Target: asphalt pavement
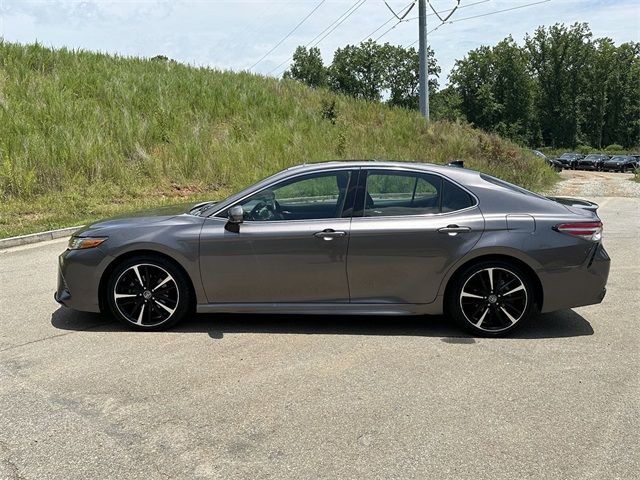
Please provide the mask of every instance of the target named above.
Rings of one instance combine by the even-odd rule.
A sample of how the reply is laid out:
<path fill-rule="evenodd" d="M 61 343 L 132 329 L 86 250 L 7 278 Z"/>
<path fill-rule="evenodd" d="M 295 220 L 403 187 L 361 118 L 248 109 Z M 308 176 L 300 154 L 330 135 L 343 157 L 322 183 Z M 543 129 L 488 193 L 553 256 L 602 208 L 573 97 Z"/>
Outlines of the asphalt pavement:
<path fill-rule="evenodd" d="M 474 339 L 456 329 L 444 318 L 408 318 L 198 315 L 166 333 L 130 332 L 106 316 L 74 312 L 58 306 L 52 297 L 56 282 L 56 257 L 66 246 L 61 240 L 0 251 L 0 479 L 163 479 L 167 478 L 228 479 L 632 479 L 640 473 L 640 249 L 640 198 L 596 197 L 605 226 L 604 243 L 613 260 L 607 295 L 602 304 L 544 315 L 506 339 Z"/>

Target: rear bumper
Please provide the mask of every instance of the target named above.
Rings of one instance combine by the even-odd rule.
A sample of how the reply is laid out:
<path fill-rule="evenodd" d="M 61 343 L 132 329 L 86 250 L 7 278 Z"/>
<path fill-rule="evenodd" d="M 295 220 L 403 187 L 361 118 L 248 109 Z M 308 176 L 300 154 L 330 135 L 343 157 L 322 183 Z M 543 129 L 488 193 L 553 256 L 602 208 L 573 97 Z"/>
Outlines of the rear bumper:
<path fill-rule="evenodd" d="M 610 267 L 610 258 L 602 244 L 598 244 L 582 266 L 540 271 L 539 277 L 543 287 L 544 295 L 542 310 L 543 313 L 564 309 L 601 303 L 606 295 L 606 288 Z"/>

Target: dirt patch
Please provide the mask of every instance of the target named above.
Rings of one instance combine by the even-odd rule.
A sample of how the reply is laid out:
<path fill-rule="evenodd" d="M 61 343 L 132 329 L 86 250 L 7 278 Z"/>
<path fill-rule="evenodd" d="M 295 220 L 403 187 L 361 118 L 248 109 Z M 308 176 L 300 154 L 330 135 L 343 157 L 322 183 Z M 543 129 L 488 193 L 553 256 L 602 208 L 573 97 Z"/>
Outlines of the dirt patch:
<path fill-rule="evenodd" d="M 588 197 L 606 196 L 611 197 L 640 197 L 640 183 L 631 181 L 633 174 L 610 172 L 601 172 L 570 170 L 563 170 L 560 174 L 562 179 L 553 189 L 547 192 L 548 195 Z"/>

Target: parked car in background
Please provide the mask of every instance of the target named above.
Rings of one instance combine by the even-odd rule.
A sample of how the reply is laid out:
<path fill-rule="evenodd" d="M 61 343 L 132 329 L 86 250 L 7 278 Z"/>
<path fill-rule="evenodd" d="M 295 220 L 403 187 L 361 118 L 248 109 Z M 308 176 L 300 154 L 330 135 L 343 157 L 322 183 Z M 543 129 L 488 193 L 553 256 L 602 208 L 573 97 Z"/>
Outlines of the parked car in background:
<path fill-rule="evenodd" d="M 563 154 L 555 160 L 560 162 L 565 169 L 575 169 L 577 162 L 583 158 L 584 158 L 584 155 L 578 153 L 572 152 L 568 152 Z"/>
<path fill-rule="evenodd" d="M 608 155 L 597 153 L 599 154 L 590 154 L 576 162 L 576 168 L 586 170 L 601 170 L 603 165 L 606 160 L 609 160 L 610 156 Z"/>
<path fill-rule="evenodd" d="M 602 302 L 611 262 L 602 244 L 602 223 L 592 202 L 568 198 L 547 198 L 485 174 L 463 168 L 415 163 L 354 161 L 321 163 L 289 168 L 223 200 L 94 223 L 75 232 L 60 260 L 56 301 L 74 309 L 105 313 L 138 330 L 164 329 L 189 316 L 191 311 L 293 314 L 359 314 L 368 315 L 445 314 L 475 334 L 489 336 L 506 335 L 536 314 Z"/>
<path fill-rule="evenodd" d="M 532 150 L 532 153 L 538 157 L 544 159 L 550 167 L 551 167 L 556 171 L 562 171 L 563 167 L 562 163 L 555 159 L 552 159 L 548 158 L 545 154 L 537 150 Z"/>
<path fill-rule="evenodd" d="M 618 155 L 610 158 L 603 162 L 602 166 L 602 170 L 609 171 L 627 172 L 638 168 L 638 161 L 635 156 L 629 155 Z"/>

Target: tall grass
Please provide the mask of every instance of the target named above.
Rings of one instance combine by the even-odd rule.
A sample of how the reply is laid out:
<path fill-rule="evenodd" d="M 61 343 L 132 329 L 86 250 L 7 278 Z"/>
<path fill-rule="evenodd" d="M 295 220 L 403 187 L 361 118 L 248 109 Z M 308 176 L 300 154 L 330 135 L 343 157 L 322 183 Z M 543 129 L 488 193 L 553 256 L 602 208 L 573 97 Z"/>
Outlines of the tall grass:
<path fill-rule="evenodd" d="M 62 49 L 53 50 L 37 44 L 24 46 L 0 40 L 0 197 L 6 202 L 37 198 L 87 189 L 123 192 L 133 195 L 163 190 L 173 186 L 195 188 L 214 196 L 243 186 L 278 170 L 297 163 L 349 158 L 398 159 L 440 163 L 463 158 L 469 167 L 484 170 L 534 190 L 552 183 L 554 175 L 545 165 L 513 144 L 461 124 L 442 122 L 425 123 L 417 113 L 310 89 L 294 81 L 281 81 L 256 75 L 190 67 L 174 62 L 157 61 Z M 328 120 L 322 109 L 335 100 L 336 117 Z"/>

